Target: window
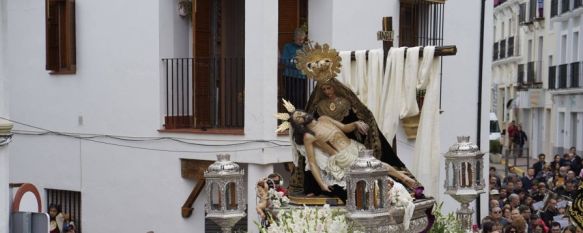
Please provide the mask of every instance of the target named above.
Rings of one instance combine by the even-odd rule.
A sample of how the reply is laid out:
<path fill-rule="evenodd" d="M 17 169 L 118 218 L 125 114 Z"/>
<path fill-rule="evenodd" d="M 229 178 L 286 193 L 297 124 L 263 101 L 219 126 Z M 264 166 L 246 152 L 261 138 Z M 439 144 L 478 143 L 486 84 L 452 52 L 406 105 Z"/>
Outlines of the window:
<path fill-rule="evenodd" d="M 192 29 L 192 58 L 168 58 L 162 59 L 163 73 L 165 77 L 166 113 L 164 120 L 164 126 L 165 130 L 182 129 L 201 129 L 194 132 L 206 131 L 208 129 L 235 130 L 230 132 L 238 134 L 243 132 L 244 122 L 244 94 L 245 80 L 244 74 L 245 60 L 245 1 L 213 0 L 198 0 L 193 2 Z M 217 132 L 228 132 L 226 131 L 213 131 Z"/>
<path fill-rule="evenodd" d="M 51 74 L 74 74 L 76 71 L 76 55 L 75 22 L 75 0 L 45 0 L 46 46 L 46 70 L 51 71 Z"/>
<path fill-rule="evenodd" d="M 47 211 L 48 209 L 48 205 L 55 204 L 61 207 L 61 213 L 70 215 L 70 220 L 75 222 L 76 233 L 82 232 L 81 215 L 81 193 L 76 191 L 72 191 L 51 189 L 46 189 L 47 199 Z"/>

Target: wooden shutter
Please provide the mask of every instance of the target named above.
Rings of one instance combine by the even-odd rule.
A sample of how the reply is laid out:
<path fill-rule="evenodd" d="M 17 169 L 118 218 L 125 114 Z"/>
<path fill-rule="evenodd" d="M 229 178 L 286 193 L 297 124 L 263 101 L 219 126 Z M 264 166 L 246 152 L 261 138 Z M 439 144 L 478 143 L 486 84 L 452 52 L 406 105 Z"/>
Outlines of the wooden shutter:
<path fill-rule="evenodd" d="M 278 34 L 278 47 L 281 54 L 283 47 L 286 43 L 294 41 L 294 30 L 300 26 L 299 13 L 299 0 L 280 0 L 278 5 L 279 9 Z"/>
<path fill-rule="evenodd" d="M 194 95 L 195 113 L 195 127 L 199 128 L 211 126 L 211 114 L 210 73 L 210 66 L 211 60 L 210 56 L 211 34 L 211 22 L 210 15 L 211 7 L 210 0 L 197 0 L 193 3 L 195 4 L 193 17 L 194 20 L 192 25 L 193 29 L 193 51 L 195 66 L 194 79 L 195 91 Z"/>
<path fill-rule="evenodd" d="M 45 0 L 45 6 L 46 10 L 45 14 L 46 36 L 46 62 L 45 69 L 52 71 L 51 73 L 65 74 L 66 73 L 75 73 L 76 69 L 76 42 L 75 19 L 75 0 Z"/>
<path fill-rule="evenodd" d="M 46 70 L 58 70 L 59 66 L 59 24 L 58 20 L 59 16 L 59 10 L 58 1 L 54 0 L 45 0 L 46 16 L 45 15 L 46 30 Z"/>
<path fill-rule="evenodd" d="M 74 73 L 76 70 L 76 23 L 75 16 L 76 18 L 75 9 L 75 0 L 66 0 L 65 9 L 65 41 L 64 52 L 65 54 L 64 69 L 70 72 Z"/>

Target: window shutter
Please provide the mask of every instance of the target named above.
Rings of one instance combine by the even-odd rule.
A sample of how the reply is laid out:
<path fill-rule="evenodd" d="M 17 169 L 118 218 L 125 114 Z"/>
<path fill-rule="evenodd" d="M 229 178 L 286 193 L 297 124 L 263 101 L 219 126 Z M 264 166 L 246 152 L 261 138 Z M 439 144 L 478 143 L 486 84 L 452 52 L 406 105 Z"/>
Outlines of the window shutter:
<path fill-rule="evenodd" d="M 195 63 L 194 79 L 195 91 L 195 127 L 200 128 L 207 127 L 211 127 L 211 92 L 210 94 L 211 85 L 210 81 L 211 69 L 210 71 L 212 59 L 210 58 L 211 32 L 211 24 L 210 13 L 211 9 L 210 0 L 195 0 L 196 8 L 195 23 L 193 23 L 194 37 L 194 51 L 193 51 Z"/>
<path fill-rule="evenodd" d="M 66 55 L 64 56 L 66 60 L 64 63 L 66 67 L 65 69 L 70 72 L 75 72 L 76 70 L 76 23 L 75 16 L 76 18 L 75 9 L 75 0 L 66 0 L 65 9 L 65 17 L 66 21 L 65 30 L 65 51 L 64 51 Z"/>
<path fill-rule="evenodd" d="M 279 19 L 278 28 L 279 32 L 278 41 L 278 47 L 281 54 L 283 47 L 286 43 L 294 41 L 294 33 L 295 29 L 299 27 L 300 20 L 299 19 L 299 0 L 280 0 L 278 5 L 279 9 Z"/>
<path fill-rule="evenodd" d="M 59 11 L 58 6 L 58 2 L 54 0 L 46 0 L 45 3 L 46 12 L 45 10 L 46 34 L 46 70 L 58 70 L 59 66 L 59 36 L 58 34 L 59 30 L 58 17 Z"/>

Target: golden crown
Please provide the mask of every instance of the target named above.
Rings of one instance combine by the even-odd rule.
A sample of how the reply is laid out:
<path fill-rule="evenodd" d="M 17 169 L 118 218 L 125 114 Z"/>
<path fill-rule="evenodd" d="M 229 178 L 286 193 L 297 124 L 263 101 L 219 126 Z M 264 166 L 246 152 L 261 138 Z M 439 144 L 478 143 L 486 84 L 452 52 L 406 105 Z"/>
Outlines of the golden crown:
<path fill-rule="evenodd" d="M 313 47 L 311 43 L 307 43 L 302 50 L 298 51 L 296 56 L 297 62 L 296 66 L 300 70 L 309 78 L 319 81 L 325 82 L 337 76 L 340 71 L 341 63 L 341 58 L 336 50 L 332 48 L 327 44 L 320 45 L 317 42 Z"/>

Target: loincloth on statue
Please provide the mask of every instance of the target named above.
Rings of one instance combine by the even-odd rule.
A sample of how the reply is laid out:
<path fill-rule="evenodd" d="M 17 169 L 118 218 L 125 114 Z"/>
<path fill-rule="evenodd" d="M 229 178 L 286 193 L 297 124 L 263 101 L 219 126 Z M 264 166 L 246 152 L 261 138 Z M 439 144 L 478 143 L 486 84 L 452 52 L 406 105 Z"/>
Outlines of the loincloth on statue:
<path fill-rule="evenodd" d="M 320 174 L 324 182 L 329 186 L 337 185 L 342 187 L 346 187 L 346 182 L 344 178 L 346 170 L 353 162 L 358 156 L 359 151 L 365 149 L 365 146 L 357 141 L 351 139 L 351 143 L 345 148 L 334 155 L 330 156 L 318 148 L 314 148 L 315 160 L 318 167 L 320 167 Z M 298 146 L 298 150 L 302 156 L 306 157 L 306 152 L 304 146 Z M 305 171 L 311 171 L 310 164 L 306 162 Z"/>

